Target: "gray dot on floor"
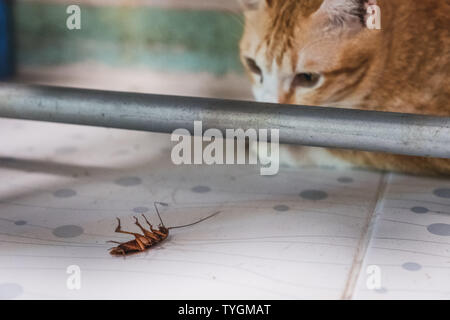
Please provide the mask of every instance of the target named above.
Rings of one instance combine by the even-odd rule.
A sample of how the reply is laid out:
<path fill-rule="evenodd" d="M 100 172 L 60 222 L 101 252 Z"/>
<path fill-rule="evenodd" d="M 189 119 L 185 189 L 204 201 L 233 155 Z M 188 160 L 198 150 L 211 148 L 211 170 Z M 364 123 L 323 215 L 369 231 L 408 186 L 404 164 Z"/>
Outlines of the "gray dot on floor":
<path fill-rule="evenodd" d="M 56 197 L 61 198 L 66 198 L 73 197 L 77 195 L 76 191 L 71 189 L 61 189 L 56 191 L 52 194 Z"/>
<path fill-rule="evenodd" d="M 53 230 L 53 234 L 57 237 L 66 238 L 71 238 L 79 236 L 85 231 L 80 226 L 72 225 L 65 225 L 56 228 Z"/>
<path fill-rule="evenodd" d="M 386 288 L 382 287 L 378 289 L 373 290 L 377 293 L 382 294 L 387 293 L 388 290 Z"/>
<path fill-rule="evenodd" d="M 0 300 L 7 300 L 14 299 L 18 297 L 23 293 L 23 289 L 20 285 L 13 283 L 1 283 L 0 286 Z"/>
<path fill-rule="evenodd" d="M 148 207 L 135 207 L 137 208 L 133 208 L 132 212 L 133 210 L 133 212 L 141 214 L 146 213 L 150 210 Z"/>
<path fill-rule="evenodd" d="M 13 223 L 16 225 L 21 226 L 27 224 L 27 222 L 23 220 L 18 220 Z"/>
<path fill-rule="evenodd" d="M 300 195 L 303 199 L 312 200 L 322 200 L 327 198 L 328 196 L 328 194 L 326 192 L 318 190 L 306 190 L 302 192 L 301 191 Z"/>
<path fill-rule="evenodd" d="M 418 214 L 424 214 L 429 212 L 429 209 L 428 209 L 424 207 L 416 206 L 417 207 L 413 207 L 412 206 L 411 211 Z"/>
<path fill-rule="evenodd" d="M 450 200 L 450 188 L 438 188 L 440 189 L 435 189 L 433 192 L 434 195 L 441 198 L 449 198 Z"/>
<path fill-rule="evenodd" d="M 277 205 L 272 208 L 275 210 L 281 212 L 285 212 L 289 210 L 290 208 L 288 206 L 284 205 Z"/>
<path fill-rule="evenodd" d="M 441 236 L 450 236 L 450 224 L 438 223 L 436 224 L 432 224 L 427 227 L 427 229 L 430 233 Z"/>
<path fill-rule="evenodd" d="M 423 267 L 419 264 L 414 262 L 407 262 L 402 265 L 402 268 L 409 271 L 417 271 L 421 269 Z"/>
<path fill-rule="evenodd" d="M 343 183 L 350 183 L 354 182 L 354 179 L 349 177 L 341 177 L 337 179 L 338 182 Z"/>
<path fill-rule="evenodd" d="M 193 192 L 200 193 L 207 193 L 211 191 L 211 188 L 207 186 L 196 186 L 191 189 Z"/>
<path fill-rule="evenodd" d="M 142 182 L 142 180 L 138 177 L 122 177 L 114 181 L 118 185 L 127 187 L 132 186 L 140 185 Z"/>
<path fill-rule="evenodd" d="M 121 149 L 116 151 L 112 154 L 115 155 L 124 155 L 128 153 L 128 150 L 124 149 Z"/>
<path fill-rule="evenodd" d="M 59 154 L 69 154 L 77 152 L 78 149 L 75 147 L 66 146 L 64 147 L 60 147 L 55 149 L 55 152 Z"/>

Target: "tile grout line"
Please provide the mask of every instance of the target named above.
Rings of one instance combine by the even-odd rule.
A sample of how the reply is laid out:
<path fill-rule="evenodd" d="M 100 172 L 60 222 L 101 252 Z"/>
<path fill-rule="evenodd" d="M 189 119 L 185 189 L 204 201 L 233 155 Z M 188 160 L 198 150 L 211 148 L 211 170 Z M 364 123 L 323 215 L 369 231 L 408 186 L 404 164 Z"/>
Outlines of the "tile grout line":
<path fill-rule="evenodd" d="M 347 279 L 345 287 L 341 297 L 344 300 L 349 300 L 353 299 L 354 292 L 359 279 L 360 278 L 361 270 L 367 254 L 375 227 L 377 219 L 380 214 L 380 208 L 383 203 L 389 181 L 393 173 L 383 173 L 380 179 L 380 182 L 377 190 L 375 203 L 367 219 L 358 244 L 356 253 L 349 273 Z"/>

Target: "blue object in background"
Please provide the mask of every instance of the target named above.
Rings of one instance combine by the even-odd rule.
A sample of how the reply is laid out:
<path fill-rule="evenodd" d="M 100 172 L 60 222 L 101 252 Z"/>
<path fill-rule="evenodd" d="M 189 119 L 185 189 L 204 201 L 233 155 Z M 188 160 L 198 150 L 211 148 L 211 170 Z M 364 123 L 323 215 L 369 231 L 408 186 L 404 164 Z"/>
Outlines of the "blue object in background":
<path fill-rule="evenodd" d="M 0 79 L 4 79 L 12 75 L 13 71 L 12 41 L 11 6 L 12 1 L 8 0 L 0 0 Z"/>

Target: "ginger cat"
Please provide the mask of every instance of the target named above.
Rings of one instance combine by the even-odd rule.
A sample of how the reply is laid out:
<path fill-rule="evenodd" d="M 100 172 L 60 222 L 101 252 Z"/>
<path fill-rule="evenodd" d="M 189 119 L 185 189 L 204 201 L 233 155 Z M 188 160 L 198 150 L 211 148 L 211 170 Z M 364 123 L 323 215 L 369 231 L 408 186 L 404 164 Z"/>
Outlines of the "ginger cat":
<path fill-rule="evenodd" d="M 275 103 L 337 107 L 446 116 L 450 117 L 450 0 L 241 0 L 245 8 L 245 27 L 241 45 L 241 57 L 251 79 L 256 100 Z M 450 159 L 427 158 L 345 150 L 309 148 L 296 146 L 283 146 L 283 152 L 280 151 L 281 162 L 330 164 L 330 157 L 323 156 L 332 154 L 339 164 L 350 164 L 362 167 L 419 174 L 450 175 Z M 367 7 L 375 3 L 381 8 L 381 31 L 366 28 Z"/>

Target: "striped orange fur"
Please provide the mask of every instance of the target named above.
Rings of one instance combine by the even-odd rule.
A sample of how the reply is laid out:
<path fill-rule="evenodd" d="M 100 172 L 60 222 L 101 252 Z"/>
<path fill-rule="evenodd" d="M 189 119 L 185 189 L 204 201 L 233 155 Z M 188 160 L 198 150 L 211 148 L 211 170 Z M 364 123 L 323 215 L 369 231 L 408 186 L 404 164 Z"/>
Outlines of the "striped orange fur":
<path fill-rule="evenodd" d="M 255 98 L 260 101 L 290 104 L 326 106 L 446 116 L 450 116 L 450 2 L 446 0 L 266 0 L 242 0 L 248 9 L 245 13 L 245 28 L 241 44 L 241 57 L 252 81 Z M 339 150 L 327 150 L 333 155 L 358 166 L 420 174 L 450 175 L 450 160 Z M 364 24 L 367 6 L 376 3 L 381 9 L 381 30 L 369 30 Z M 287 147 L 293 161 L 300 161 L 304 154 L 298 147 Z"/>

